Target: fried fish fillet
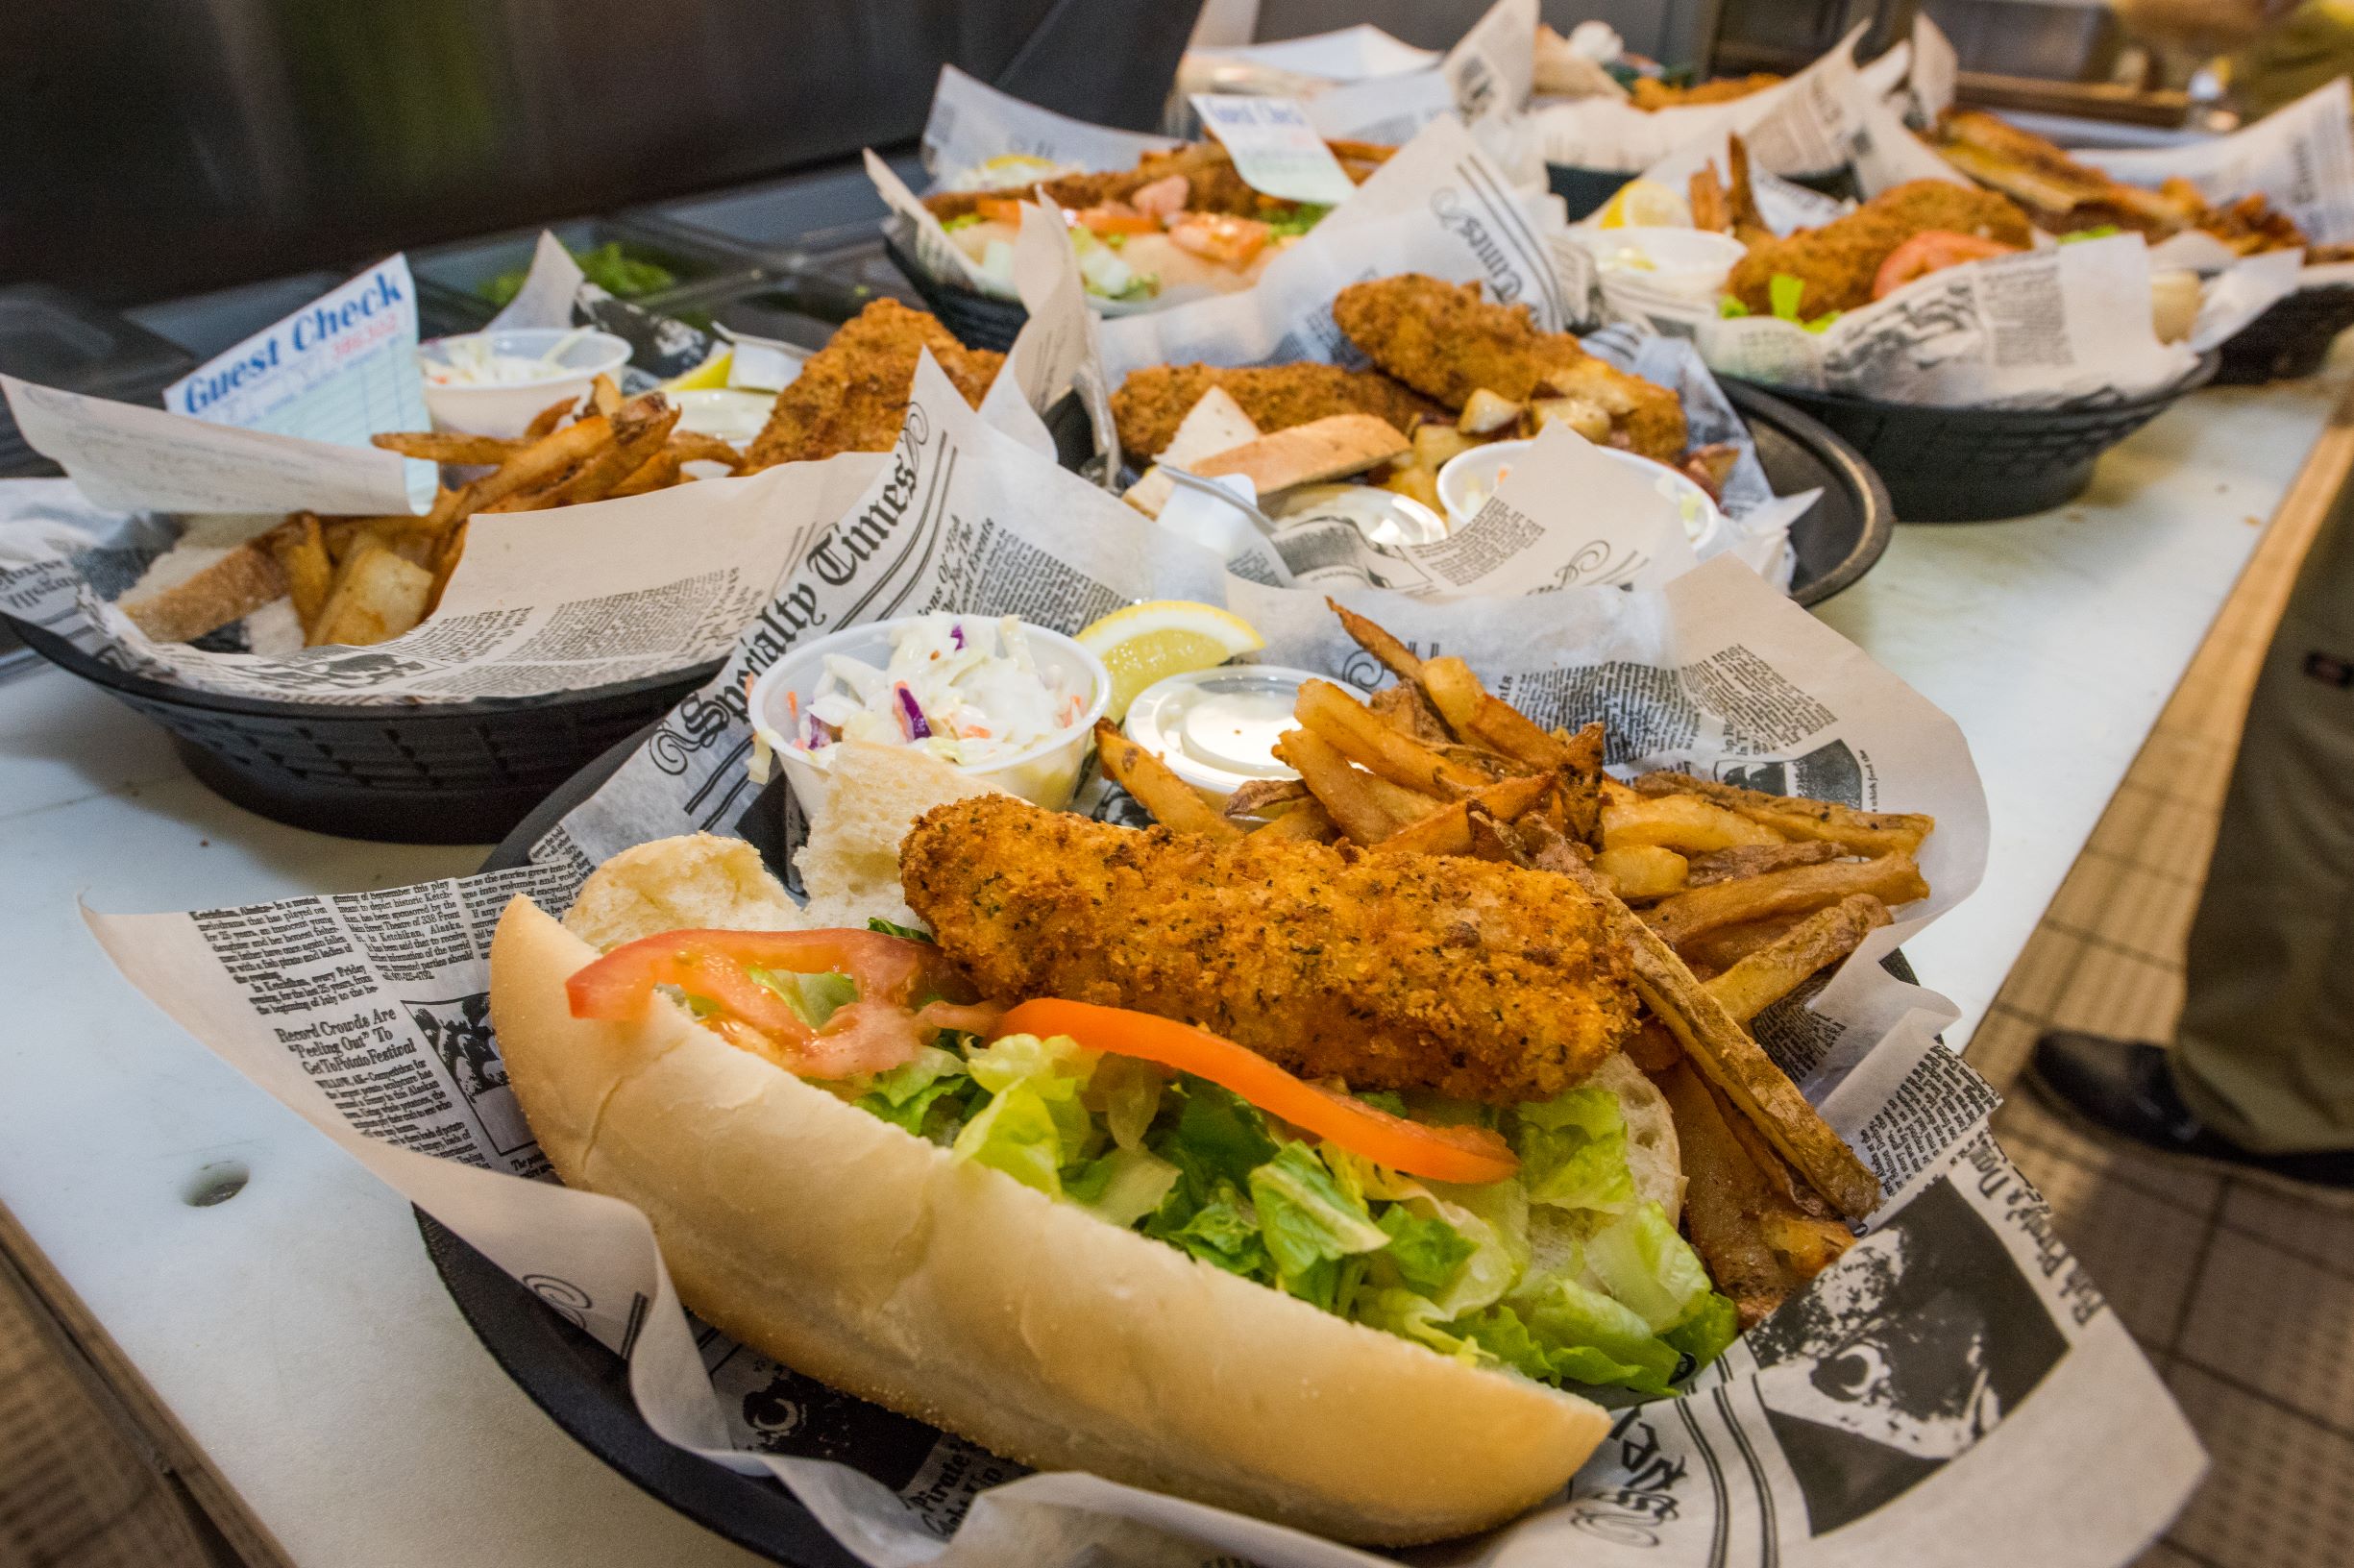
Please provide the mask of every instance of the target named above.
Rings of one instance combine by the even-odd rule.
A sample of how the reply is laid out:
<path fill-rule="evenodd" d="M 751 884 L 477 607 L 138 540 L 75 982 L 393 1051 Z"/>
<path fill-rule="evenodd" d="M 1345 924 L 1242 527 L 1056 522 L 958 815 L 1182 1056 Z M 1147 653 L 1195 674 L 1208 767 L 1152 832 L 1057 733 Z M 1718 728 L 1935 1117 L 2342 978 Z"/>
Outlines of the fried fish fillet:
<path fill-rule="evenodd" d="M 1496 1104 L 1549 1098 L 1584 1078 L 1632 1031 L 1636 1012 L 1630 959 L 1596 902 L 1567 878 L 1470 858 L 1363 854 L 1302 841 L 1230 840 L 1126 829 L 991 794 L 938 807 L 920 819 L 901 847 L 902 885 L 909 904 L 992 1000 L 1046 996 L 1127 1007 L 1197 1023 L 1312 1079 L 1338 1075 L 1357 1089 L 1428 1088 Z"/>
<path fill-rule="evenodd" d="M 1004 360 L 1002 354 L 967 349 L 933 316 L 884 297 L 870 304 L 805 363 L 798 377 L 778 393 L 766 425 L 748 450 L 743 472 L 793 461 L 820 459 L 849 451 L 888 452 L 899 435 L 920 350 L 927 349 L 969 402 L 977 406 Z"/>
<path fill-rule="evenodd" d="M 1144 367 L 1130 373 L 1111 400 L 1123 452 L 1140 457 L 1155 456 L 1167 446 L 1187 413 L 1213 387 L 1225 389 L 1264 434 L 1336 414 L 1368 413 L 1408 433 L 1420 419 L 1446 419 L 1446 410 L 1381 374 L 1312 363 L 1233 369 L 1198 364 Z"/>
<path fill-rule="evenodd" d="M 1487 304 L 1477 282 L 1455 285 L 1416 273 L 1350 284 L 1334 303 L 1335 322 L 1380 369 L 1449 408 L 1459 410 L 1475 391 L 1483 388 L 1516 403 L 1543 396 L 1572 396 L 1597 403 L 1610 417 L 1612 438 L 1643 455 L 1673 463 L 1681 456 L 1688 437 L 1681 405 L 1675 393 L 1628 374 L 1587 354 L 1572 334 L 1537 331 L 1528 306 Z"/>
<path fill-rule="evenodd" d="M 1739 100 L 1780 84 L 1785 78 L 1772 73 L 1753 73 L 1744 77 L 1720 78 L 1681 87 L 1669 86 L 1651 77 L 1637 77 L 1631 87 L 1630 102 L 1634 109 L 1648 112 L 1667 109 L 1721 104 Z"/>
<path fill-rule="evenodd" d="M 1297 209 L 1299 204 L 1263 194 L 1240 178 L 1226 148 L 1214 142 L 1198 142 L 1147 154 L 1131 169 L 1068 175 L 1036 184 L 980 191 L 943 191 L 922 197 L 926 208 L 943 223 L 976 212 L 983 201 L 1036 200 L 1040 188 L 1062 208 L 1078 209 L 1127 200 L 1144 186 L 1176 175 L 1186 176 L 1189 185 L 1186 211 L 1263 218 Z M 1361 184 L 1396 151 L 1393 147 L 1356 141 L 1331 141 L 1327 144 L 1354 184 Z"/>
<path fill-rule="evenodd" d="M 1803 285 L 1797 312 L 1807 319 L 1827 311 L 1852 309 L 1872 302 L 1874 281 L 1890 253 L 1919 233 L 1935 230 L 1970 234 L 2023 249 L 2031 243 L 2033 231 L 2025 213 L 2004 195 L 1938 180 L 1921 180 L 1899 184 L 1834 222 L 1754 246 L 1730 271 L 1726 290 L 1755 314 L 1772 313 L 1771 282 L 1776 275 L 1797 276 Z"/>
<path fill-rule="evenodd" d="M 2054 143 L 1984 111 L 1949 109 L 1938 124 L 1935 144 L 1948 160 L 1976 181 L 2013 199 L 2048 232 L 2062 233 L 2112 225 L 2162 238 L 2188 227 L 2204 206 L 2193 190 L 2187 202 L 2176 192 L 2152 193 L 2118 182 L 2104 172 L 2075 160 Z"/>

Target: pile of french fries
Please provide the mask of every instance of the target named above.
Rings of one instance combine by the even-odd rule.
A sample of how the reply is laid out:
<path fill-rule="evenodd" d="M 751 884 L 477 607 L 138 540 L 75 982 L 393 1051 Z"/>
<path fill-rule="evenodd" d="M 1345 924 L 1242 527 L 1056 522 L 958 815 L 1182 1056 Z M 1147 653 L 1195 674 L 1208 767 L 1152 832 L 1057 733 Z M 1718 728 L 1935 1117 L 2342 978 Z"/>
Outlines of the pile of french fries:
<path fill-rule="evenodd" d="M 1661 1086 L 1675 1113 L 1688 1185 L 1686 1221 L 1695 1245 L 1750 1324 L 1838 1256 L 1852 1239 L 1847 1224 L 1877 1206 L 1878 1184 L 1749 1033 L 1748 1022 L 1851 951 L 1898 907 L 1929 894 L 1914 856 L 1935 823 L 1928 816 L 1860 811 L 1831 802 L 1772 796 L 1672 772 L 1652 772 L 1624 785 L 1602 772 L 1606 733 L 1598 722 L 1575 733 L 1543 728 L 1487 692 L 1459 658 L 1420 658 L 1379 625 L 1334 604 L 1349 634 L 1399 679 L 1367 702 L 1320 680 L 1304 686 L 1277 753 L 1300 777 L 1248 786 L 1218 808 L 1107 723 L 1096 728 L 1103 771 L 1171 830 L 1238 838 L 1247 835 L 1355 844 L 1367 852 L 1471 855 L 1572 876 L 1605 900 L 1629 949 L 1647 1016 L 1626 1050 Z"/>
<path fill-rule="evenodd" d="M 389 432 L 373 437 L 375 446 L 411 457 L 456 467 L 487 467 L 491 472 L 439 491 L 433 506 L 423 516 L 328 517 L 296 513 L 262 540 L 280 568 L 307 646 L 377 644 L 408 631 L 432 613 L 464 550 L 471 517 L 584 503 L 661 489 L 683 481 L 685 463 L 700 460 L 739 467 L 742 455 L 723 440 L 676 429 L 680 410 L 658 391 L 625 400 L 610 376 L 600 376 L 586 399 L 555 402 L 534 418 L 523 437 L 509 439 L 448 432 Z"/>

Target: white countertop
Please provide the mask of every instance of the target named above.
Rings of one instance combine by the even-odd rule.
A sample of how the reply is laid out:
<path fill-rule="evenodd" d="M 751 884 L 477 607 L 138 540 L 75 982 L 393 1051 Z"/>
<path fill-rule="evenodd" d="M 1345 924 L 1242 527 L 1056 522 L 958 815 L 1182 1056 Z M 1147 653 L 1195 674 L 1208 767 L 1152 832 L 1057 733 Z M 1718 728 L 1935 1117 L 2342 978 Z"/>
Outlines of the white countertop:
<path fill-rule="evenodd" d="M 0 864 L 9 870 L 0 983 L 16 1021 L 0 1033 L 0 1198 L 249 1507 L 301 1565 L 373 1564 L 747 1564 L 754 1559 L 656 1505 L 572 1442 L 509 1383 L 466 1329 L 429 1265 L 406 1207 L 307 1126 L 181 1034 L 111 970 L 75 915 L 76 898 L 115 913 L 216 906 L 313 892 L 390 886 L 471 870 L 480 850 L 368 845 L 275 826 L 218 800 L 183 772 L 159 732 L 96 693 L 49 669 L 0 684 Z M 1958 1044 L 1982 1014 L 2132 758 L 2313 440 L 2354 366 L 2350 350 L 2324 379 L 2284 388 L 2201 392 L 2110 455 L 2085 500 L 2047 517 L 1988 526 L 1903 527 L 1879 567 L 1823 615 L 1959 720 L 1986 777 L 1995 830 L 1988 879 L 1974 898 L 1907 947 L 1925 980 L 1963 1006 Z M 246 1188 L 214 1208 L 191 1208 L 181 1195 L 209 1162 L 248 1166 Z"/>

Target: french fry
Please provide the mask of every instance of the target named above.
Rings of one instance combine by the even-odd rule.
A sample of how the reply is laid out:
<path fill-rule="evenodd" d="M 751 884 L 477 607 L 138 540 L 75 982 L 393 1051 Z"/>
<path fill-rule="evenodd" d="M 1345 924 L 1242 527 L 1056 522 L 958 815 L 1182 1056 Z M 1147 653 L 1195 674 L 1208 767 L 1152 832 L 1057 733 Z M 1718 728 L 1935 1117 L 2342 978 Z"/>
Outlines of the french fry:
<path fill-rule="evenodd" d="M 1784 842 L 1773 829 L 1695 796 L 1644 796 L 1610 782 L 1603 787 L 1599 822 L 1604 845 L 1607 848 L 1659 845 L 1689 854 L 1751 845 L 1776 845 Z"/>
<path fill-rule="evenodd" d="M 669 450 L 676 453 L 681 461 L 707 461 L 724 464 L 731 468 L 739 466 L 743 460 L 743 453 L 727 442 L 706 433 L 688 430 L 674 430 L 669 439 Z"/>
<path fill-rule="evenodd" d="M 1214 810 L 1158 756 L 1127 739 L 1109 720 L 1098 720 L 1094 733 L 1103 772 L 1141 803 L 1158 823 L 1177 832 L 1225 839 L 1240 838 L 1242 830 Z"/>
<path fill-rule="evenodd" d="M 1456 456 L 1482 443 L 1476 438 L 1449 426 L 1433 421 L 1428 421 L 1415 427 L 1411 434 L 1412 452 L 1416 463 L 1434 474 Z"/>
<path fill-rule="evenodd" d="M 1655 1018 L 1646 1017 L 1636 1031 L 1626 1040 L 1621 1047 L 1631 1062 L 1648 1074 L 1655 1075 L 1682 1063 L 1682 1053 L 1672 1033 Z"/>
<path fill-rule="evenodd" d="M 1859 1219 L 1876 1208 L 1881 1197 L 1878 1181 L 1799 1091 L 1791 1080 L 1704 987 L 1659 933 L 1629 910 L 1596 872 L 1572 859 L 1556 866 L 1598 898 L 1630 946 L 1635 987 L 1642 1000 L 1674 1036 L 1686 1057 L 1814 1188 L 1841 1213 Z M 1800 868 L 1800 876 L 1824 868 Z"/>
<path fill-rule="evenodd" d="M 1841 847 L 1824 840 L 1766 845 L 1747 845 L 1692 855 L 1689 884 L 1696 887 L 1776 871 L 1797 866 L 1817 864 L 1841 857 Z"/>
<path fill-rule="evenodd" d="M 1461 739 L 1484 746 L 1539 769 L 1549 771 L 1569 771 L 1576 761 L 1567 746 L 1504 702 L 1492 697 L 1461 659 L 1449 656 L 1422 661 L 1418 683 L 1448 726 Z"/>
<path fill-rule="evenodd" d="M 1413 684 L 1406 682 L 1385 688 L 1372 694 L 1366 703 L 1368 708 L 1400 733 L 1434 748 L 1451 748 L 1456 747 L 1453 738 Z M 1485 768 L 1475 760 L 1472 766 Z"/>
<path fill-rule="evenodd" d="M 1508 822 L 1530 811 L 1554 784 L 1553 774 L 1539 774 L 1512 778 L 1489 784 L 1460 799 L 1440 806 L 1373 845 L 1380 852 L 1413 852 L 1436 854 L 1472 854 L 1475 844 L 1474 820 L 1481 816 Z"/>
<path fill-rule="evenodd" d="M 1654 845 L 1633 845 L 1606 847 L 1594 857 L 1593 870 L 1608 877 L 1622 899 L 1655 899 L 1668 896 L 1683 889 L 1689 869 L 1685 857 L 1670 848 Z"/>
<path fill-rule="evenodd" d="M 1855 894 L 1868 894 L 1893 908 L 1926 896 L 1929 891 L 1910 854 L 1891 854 L 1868 861 L 1838 861 L 1788 870 L 1686 891 L 1661 902 L 1646 913 L 1652 926 L 1669 945 L 1680 944 L 1722 927 L 1779 915 L 1809 914 Z"/>
<path fill-rule="evenodd" d="M 1894 852 L 1914 853 L 1934 827 L 1934 818 L 1926 815 L 1867 812 L 1829 801 L 1769 795 L 1673 772 L 1657 772 L 1638 777 L 1631 787 L 1642 796 L 1695 795 L 1753 821 L 1772 827 L 1787 840 L 1819 840 L 1838 844 L 1852 853 L 1876 856 Z"/>
<path fill-rule="evenodd" d="M 1430 800 L 1356 768 L 1344 755 L 1316 734 L 1303 728 L 1287 731 L 1276 744 L 1275 755 L 1300 774 L 1303 782 L 1345 835 L 1362 845 L 1374 845 L 1430 811 Z"/>
<path fill-rule="evenodd" d="M 609 417 L 618 412 L 624 402 L 618 383 L 611 375 L 600 373 L 593 380 L 589 400 L 596 414 Z"/>
<path fill-rule="evenodd" d="M 1443 511 L 1443 503 L 1437 490 L 1435 471 L 1415 460 L 1392 469 L 1381 478 L 1381 487 L 1407 497 L 1435 511 Z"/>
<path fill-rule="evenodd" d="M 1487 775 L 1458 763 L 1398 731 L 1334 683 L 1312 679 L 1302 685 L 1293 710 L 1299 723 L 1369 771 L 1395 783 L 1440 799 L 1482 787 L 1489 781 Z"/>
<path fill-rule="evenodd" d="M 612 442 L 581 464 L 577 470 L 552 492 L 554 505 L 578 504 L 603 499 L 613 487 L 661 450 L 681 412 L 657 391 L 632 400 L 611 418 Z"/>
<path fill-rule="evenodd" d="M 1494 436 L 1520 420 L 1525 405 L 1484 387 L 1478 387 L 1470 394 L 1458 420 L 1457 428 L 1459 432 L 1473 436 Z"/>
<path fill-rule="evenodd" d="M 1807 917 L 1783 936 L 1745 957 L 1704 984 L 1733 1019 L 1744 1024 L 1795 990 L 1815 973 L 1853 951 L 1871 930 L 1890 922 L 1887 906 L 1869 894 L 1855 894 Z"/>
<path fill-rule="evenodd" d="M 1338 828 L 1321 805 L 1312 799 L 1307 799 L 1263 824 L 1250 829 L 1248 836 L 1262 839 L 1331 843 L 1340 836 Z"/>
<path fill-rule="evenodd" d="M 381 432 L 371 437 L 373 446 L 422 460 L 463 465 L 495 465 L 503 462 L 527 443 L 513 440 L 451 432 Z"/>
<path fill-rule="evenodd" d="M 372 544 L 358 549 L 345 565 L 307 640 L 311 647 L 331 644 L 365 646 L 382 642 L 411 629 L 423 619 L 433 581 L 432 574 L 385 547 Z"/>
<path fill-rule="evenodd" d="M 551 404 L 535 415 L 526 428 L 523 438 L 526 442 L 535 441 L 553 431 L 575 408 L 579 399 L 566 398 Z"/>
<path fill-rule="evenodd" d="M 471 520 L 457 523 L 445 536 L 433 567 L 433 579 L 425 613 L 429 618 L 438 608 L 449 582 L 463 554 Z"/>
<path fill-rule="evenodd" d="M 1248 780 L 1229 796 L 1223 808 L 1223 814 L 1231 820 L 1275 816 L 1298 804 L 1312 802 L 1306 786 L 1296 778 Z"/>
<path fill-rule="evenodd" d="M 267 542 L 286 580 L 287 590 L 299 623 L 307 634 L 326 602 L 333 581 L 334 565 L 326 549 L 320 519 L 311 512 L 296 513 L 267 536 Z"/>
<path fill-rule="evenodd" d="M 1693 228 L 1708 232 L 1725 233 L 1731 229 L 1730 205 L 1723 185 L 1712 164 L 1704 164 L 1689 177 L 1687 184 L 1689 206 L 1693 215 Z"/>
<path fill-rule="evenodd" d="M 1511 825 L 1489 815 L 1475 804 L 1468 807 L 1470 835 L 1469 853 L 1472 858 L 1524 867 L 1532 864 L 1529 855 Z"/>
<path fill-rule="evenodd" d="M 1773 943 L 1808 917 L 1793 914 L 1722 927 L 1679 944 L 1677 950 L 1696 970 L 1704 969 L 1712 973 L 1728 969 L 1753 953 Z"/>
<path fill-rule="evenodd" d="M 1771 1313 L 1786 1297 L 1845 1252 L 1853 1239 L 1843 1224 L 1809 1213 L 1784 1189 L 1789 1171 L 1775 1158 L 1776 1174 L 1762 1170 L 1739 1132 L 1740 1120 L 1693 1068 L 1679 1061 L 1653 1074 L 1669 1104 L 1686 1182 L 1682 1219 L 1717 1287 L 1732 1299 L 1744 1331 Z"/>
<path fill-rule="evenodd" d="M 1394 636 L 1369 619 L 1352 611 L 1328 597 L 1327 604 L 1340 622 L 1344 631 L 1367 652 L 1401 680 L 1418 683 L 1423 661 Z"/>
<path fill-rule="evenodd" d="M 679 482 L 684 458 L 674 447 L 667 447 L 649 458 L 609 492 L 609 497 L 618 498 L 667 488 Z"/>
<path fill-rule="evenodd" d="M 511 455 L 496 472 L 471 483 L 465 504 L 458 509 L 459 518 L 472 512 L 532 509 L 515 502 L 553 484 L 572 469 L 591 457 L 614 437 L 610 418 L 599 414 L 561 428 Z"/>

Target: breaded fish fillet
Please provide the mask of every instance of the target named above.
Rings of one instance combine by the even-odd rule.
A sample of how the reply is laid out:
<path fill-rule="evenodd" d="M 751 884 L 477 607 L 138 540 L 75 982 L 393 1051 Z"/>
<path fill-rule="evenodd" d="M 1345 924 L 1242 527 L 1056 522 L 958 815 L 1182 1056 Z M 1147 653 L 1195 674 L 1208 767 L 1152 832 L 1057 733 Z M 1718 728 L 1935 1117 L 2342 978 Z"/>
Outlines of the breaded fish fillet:
<path fill-rule="evenodd" d="M 1881 265 L 1898 247 L 1925 231 L 1944 231 L 1970 234 L 2023 248 L 2032 243 L 2032 226 L 2020 207 L 2000 194 L 1934 179 L 1902 183 L 1832 223 L 1755 246 L 1730 271 L 1726 289 L 1755 314 L 1772 313 L 1771 280 L 1779 273 L 1798 277 L 1804 285 L 1797 311 L 1806 319 L 1827 311 L 1852 309 L 1872 302 L 1874 282 Z"/>
<path fill-rule="evenodd" d="M 927 348 L 969 404 L 977 406 L 1003 362 L 1002 354 L 966 349 L 935 317 L 884 297 L 870 304 L 805 363 L 797 379 L 778 392 L 767 424 L 748 450 L 744 472 L 790 461 L 820 459 L 848 451 L 886 452 L 895 443 L 904 419 L 920 352 Z"/>
<path fill-rule="evenodd" d="M 1142 458 L 1156 455 L 1167 446 L 1187 413 L 1213 386 L 1225 389 L 1264 434 L 1336 414 L 1373 414 L 1406 433 L 1420 418 L 1446 419 L 1445 410 L 1380 374 L 1313 363 L 1233 369 L 1198 364 L 1149 366 L 1129 373 L 1111 400 L 1123 452 Z"/>
<path fill-rule="evenodd" d="M 1351 284 L 1335 299 L 1336 323 L 1382 370 L 1448 407 L 1459 411 L 1474 391 L 1484 388 L 1516 403 L 1539 396 L 1576 396 L 1597 404 L 1609 415 L 1613 439 L 1643 455 L 1671 463 L 1680 459 L 1688 438 L 1684 416 L 1676 393 L 1626 373 L 1587 354 L 1572 334 L 1540 332 L 1533 327 L 1528 306 L 1487 304 L 1477 282 L 1455 285 L 1416 273 Z"/>
<path fill-rule="evenodd" d="M 990 998 L 1008 1002 L 1043 996 L 1127 1007 L 1190 1021 L 1241 1043 L 1307 1077 L 1341 1076 L 1357 1089 L 1430 1088 L 1496 1104 L 1548 1098 L 1584 1078 L 1632 1029 L 1636 1009 L 1628 951 L 1610 941 L 1602 909 L 1568 878 L 1469 858 L 1366 854 L 1303 842 L 1233 841 L 1122 828 L 993 794 L 938 807 L 920 819 L 900 850 L 907 902 Z"/>

